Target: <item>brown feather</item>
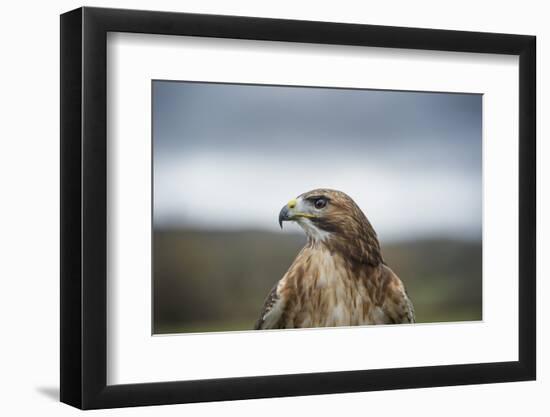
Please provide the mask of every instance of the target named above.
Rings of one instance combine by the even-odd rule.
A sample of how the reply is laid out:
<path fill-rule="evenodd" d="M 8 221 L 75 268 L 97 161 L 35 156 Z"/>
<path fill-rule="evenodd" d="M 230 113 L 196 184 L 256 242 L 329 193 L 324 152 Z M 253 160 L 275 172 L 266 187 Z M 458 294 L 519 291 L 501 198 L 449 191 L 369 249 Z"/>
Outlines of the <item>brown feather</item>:
<path fill-rule="evenodd" d="M 255 328 L 293 328 L 346 326 L 378 324 L 414 323 L 414 309 L 407 295 L 403 284 L 397 276 L 384 262 L 376 233 L 367 218 L 351 198 L 342 192 L 324 189 L 317 189 L 304 194 L 299 197 L 306 199 L 312 196 L 322 196 L 331 200 L 324 215 L 310 220 L 316 227 L 330 234 L 330 238 L 323 240 L 308 239 L 306 246 L 299 253 L 287 272 L 275 287 L 266 301 L 268 319 L 266 322 L 266 306 Z"/>

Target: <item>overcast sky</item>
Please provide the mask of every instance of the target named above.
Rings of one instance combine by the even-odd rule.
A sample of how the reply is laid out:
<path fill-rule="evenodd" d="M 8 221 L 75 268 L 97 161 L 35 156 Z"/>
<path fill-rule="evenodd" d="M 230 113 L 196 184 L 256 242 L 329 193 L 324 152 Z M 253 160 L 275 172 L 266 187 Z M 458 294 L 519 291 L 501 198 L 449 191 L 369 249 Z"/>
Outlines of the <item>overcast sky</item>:
<path fill-rule="evenodd" d="M 287 201 L 308 190 L 320 187 L 334 188 L 348 193 L 361 207 L 381 237 L 391 240 L 418 237 L 441 236 L 464 238 L 479 237 L 481 233 L 481 184 L 482 95 L 266 86 L 153 81 L 154 209 L 155 227 L 184 227 L 218 229 L 253 229 L 278 230 L 277 213 Z"/>

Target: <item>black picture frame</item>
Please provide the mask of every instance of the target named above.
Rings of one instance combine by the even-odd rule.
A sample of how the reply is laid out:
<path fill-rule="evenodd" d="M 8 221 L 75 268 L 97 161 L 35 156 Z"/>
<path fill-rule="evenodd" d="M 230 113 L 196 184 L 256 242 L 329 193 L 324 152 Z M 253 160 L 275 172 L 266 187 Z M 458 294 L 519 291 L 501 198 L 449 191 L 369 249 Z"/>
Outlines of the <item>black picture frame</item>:
<path fill-rule="evenodd" d="M 536 376 L 536 115 L 536 38 L 531 36 L 289 20 L 84 7 L 61 15 L 61 307 L 61 401 L 82 409 L 88 409 L 304 395 L 533 380 Z M 107 385 L 106 301 L 107 183 L 106 41 L 108 32 L 121 32 L 277 41 L 518 55 L 519 62 L 519 361 L 506 362 L 267 376 L 119 385 Z"/>

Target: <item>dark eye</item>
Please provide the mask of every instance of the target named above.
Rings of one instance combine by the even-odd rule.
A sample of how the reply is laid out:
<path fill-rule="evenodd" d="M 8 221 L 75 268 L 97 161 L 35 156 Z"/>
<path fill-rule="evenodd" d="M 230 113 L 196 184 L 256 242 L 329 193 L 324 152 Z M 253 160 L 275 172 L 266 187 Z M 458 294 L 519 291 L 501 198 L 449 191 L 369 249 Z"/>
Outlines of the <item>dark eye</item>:
<path fill-rule="evenodd" d="M 323 198 L 318 198 L 320 199 L 315 200 L 314 204 L 316 209 L 321 209 L 325 207 L 327 203 L 327 200 Z"/>

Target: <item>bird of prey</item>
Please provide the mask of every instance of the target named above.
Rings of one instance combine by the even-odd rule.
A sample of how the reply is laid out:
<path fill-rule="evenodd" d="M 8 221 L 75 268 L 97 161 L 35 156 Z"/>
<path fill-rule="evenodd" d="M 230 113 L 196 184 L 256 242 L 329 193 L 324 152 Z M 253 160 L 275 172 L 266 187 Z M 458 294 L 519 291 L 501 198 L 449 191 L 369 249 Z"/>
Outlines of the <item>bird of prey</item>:
<path fill-rule="evenodd" d="M 376 233 L 365 215 L 353 200 L 343 192 L 329 189 L 316 189 L 298 196 L 283 207 L 278 217 L 281 228 L 284 221 L 295 221 L 307 234 L 307 242 L 282 278 L 273 288 L 266 298 L 262 312 L 255 326 L 255 330 L 266 329 L 326 327 L 383 324 L 413 323 L 415 319 L 413 306 L 401 280 L 384 262 Z"/>

